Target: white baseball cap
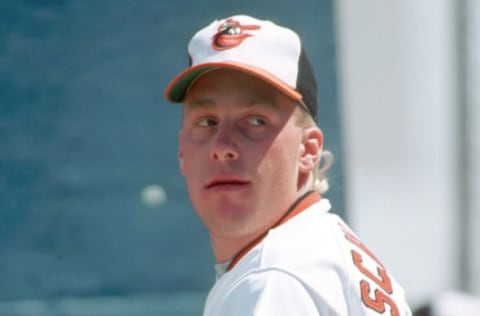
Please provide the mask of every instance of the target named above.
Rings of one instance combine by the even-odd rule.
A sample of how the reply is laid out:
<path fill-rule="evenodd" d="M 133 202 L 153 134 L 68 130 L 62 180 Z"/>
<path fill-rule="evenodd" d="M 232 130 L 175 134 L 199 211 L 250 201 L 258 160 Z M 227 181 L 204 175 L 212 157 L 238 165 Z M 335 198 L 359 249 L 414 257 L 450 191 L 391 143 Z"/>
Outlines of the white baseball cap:
<path fill-rule="evenodd" d="M 244 72 L 264 80 L 294 100 L 298 101 L 311 116 L 316 119 L 317 113 L 317 88 L 314 72 L 302 46 L 299 36 L 292 30 L 275 24 L 271 21 L 261 20 L 245 15 L 237 15 L 221 20 L 216 20 L 196 33 L 188 44 L 189 67 L 176 76 L 166 88 L 165 97 L 168 101 L 175 103 L 182 102 L 190 86 L 199 76 L 208 71 L 218 68 L 229 68 Z"/>

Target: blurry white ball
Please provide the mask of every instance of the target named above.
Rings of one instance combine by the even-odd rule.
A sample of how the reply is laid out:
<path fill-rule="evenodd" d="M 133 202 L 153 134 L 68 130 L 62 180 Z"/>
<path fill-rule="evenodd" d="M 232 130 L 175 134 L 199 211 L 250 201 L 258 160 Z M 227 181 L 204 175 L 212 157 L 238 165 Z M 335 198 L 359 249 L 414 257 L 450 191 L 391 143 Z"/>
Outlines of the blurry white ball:
<path fill-rule="evenodd" d="M 165 203 L 167 199 L 167 197 L 166 192 L 162 186 L 154 184 L 150 185 L 148 185 L 144 187 L 141 193 L 142 202 L 146 204 L 146 205 L 154 207 L 155 206 L 159 206 Z"/>

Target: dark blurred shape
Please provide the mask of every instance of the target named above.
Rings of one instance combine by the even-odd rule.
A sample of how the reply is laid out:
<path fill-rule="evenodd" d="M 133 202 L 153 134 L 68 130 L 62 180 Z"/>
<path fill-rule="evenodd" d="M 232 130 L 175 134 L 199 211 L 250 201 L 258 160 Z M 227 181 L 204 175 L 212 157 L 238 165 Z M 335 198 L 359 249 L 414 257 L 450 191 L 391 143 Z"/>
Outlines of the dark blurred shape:
<path fill-rule="evenodd" d="M 415 316 L 433 316 L 431 312 L 431 308 L 429 305 L 425 305 L 418 308 L 414 311 L 413 311 L 412 315 Z"/>

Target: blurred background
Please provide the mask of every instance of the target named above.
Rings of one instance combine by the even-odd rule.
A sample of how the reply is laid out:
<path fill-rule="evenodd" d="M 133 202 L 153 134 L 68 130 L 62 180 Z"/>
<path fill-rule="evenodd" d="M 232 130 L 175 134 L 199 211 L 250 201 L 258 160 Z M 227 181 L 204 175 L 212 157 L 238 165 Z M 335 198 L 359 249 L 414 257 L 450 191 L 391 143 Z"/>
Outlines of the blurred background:
<path fill-rule="evenodd" d="M 480 6 L 474 0 L 378 1 L 315 0 L 243 1 L 191 1 L 122 0 L 82 1 L 78 0 L 24 1 L 0 0 L 0 316 L 139 315 L 200 315 L 206 294 L 214 281 L 213 259 L 208 236 L 192 210 L 177 164 L 177 132 L 180 122 L 180 108 L 163 101 L 164 86 L 187 65 L 186 44 L 195 31 L 218 18 L 244 12 L 297 30 L 314 65 L 318 81 L 320 109 L 319 123 L 325 133 L 326 147 L 337 157 L 330 173 L 331 189 L 326 195 L 332 202 L 334 211 L 344 217 L 403 285 L 413 309 L 434 304 L 436 297 L 453 292 L 475 299 L 480 293 L 480 235 L 474 228 L 480 225 L 480 196 L 478 152 L 479 142 Z"/>

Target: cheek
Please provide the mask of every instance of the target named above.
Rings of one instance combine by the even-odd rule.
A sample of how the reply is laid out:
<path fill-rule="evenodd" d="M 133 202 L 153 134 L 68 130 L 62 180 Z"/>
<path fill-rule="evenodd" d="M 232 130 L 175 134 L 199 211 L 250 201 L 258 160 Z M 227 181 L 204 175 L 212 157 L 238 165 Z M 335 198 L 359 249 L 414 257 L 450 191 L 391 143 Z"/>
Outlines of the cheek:
<path fill-rule="evenodd" d="M 284 157 L 284 159 L 293 163 L 298 163 L 301 151 L 303 146 L 301 140 L 301 136 L 299 133 L 295 133 L 291 132 L 293 133 L 288 133 L 281 138 L 276 144 L 279 157 Z"/>
<path fill-rule="evenodd" d="M 184 176 L 187 174 L 186 171 L 188 168 L 190 161 L 189 162 L 189 157 L 191 157 L 191 154 L 186 146 L 180 146 L 179 149 L 179 153 L 178 157 L 180 170 L 181 174 Z"/>
<path fill-rule="evenodd" d="M 267 165 L 268 172 L 272 173 L 272 177 L 282 177 L 282 182 L 288 181 L 288 177 L 295 181 L 299 166 L 299 149 L 293 144 L 299 144 L 295 139 L 287 138 L 284 139 L 278 139 L 271 147 L 268 153 Z M 287 145 L 288 143 L 292 146 Z"/>
<path fill-rule="evenodd" d="M 189 169 L 191 169 L 190 165 L 191 165 L 192 150 L 191 146 L 186 138 L 184 133 L 180 133 L 179 138 L 179 150 L 178 155 L 180 171 L 183 176 L 186 176 L 190 174 Z"/>
<path fill-rule="evenodd" d="M 204 168 L 201 167 L 206 163 L 202 159 L 205 155 L 204 151 L 201 146 L 196 145 L 196 143 L 191 141 L 188 137 L 181 135 L 179 141 L 179 156 L 180 172 L 185 178 L 188 184 L 193 182 L 197 175 L 201 173 Z"/>

